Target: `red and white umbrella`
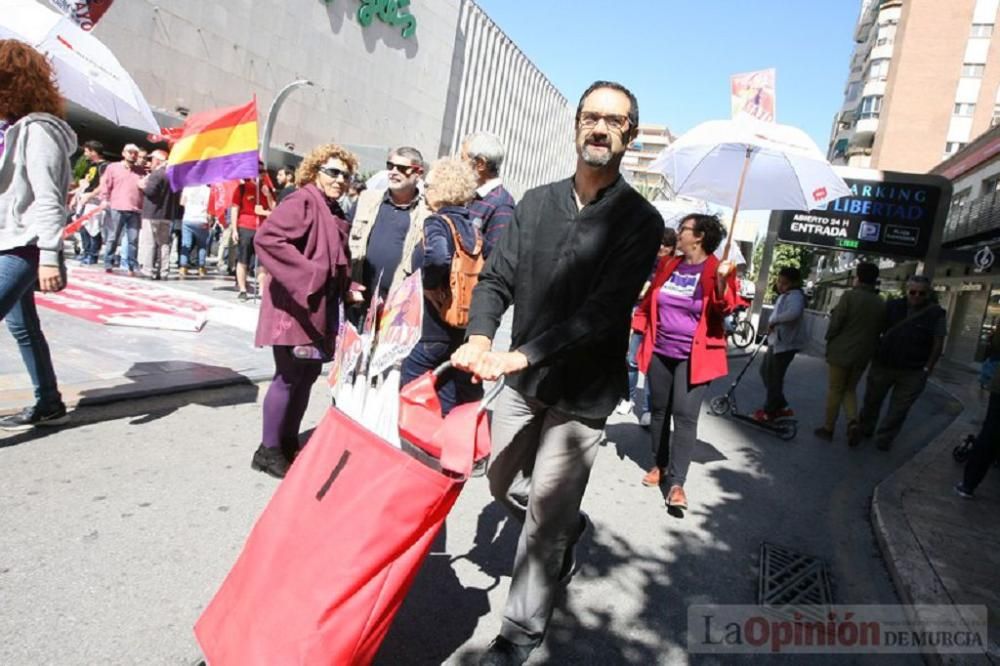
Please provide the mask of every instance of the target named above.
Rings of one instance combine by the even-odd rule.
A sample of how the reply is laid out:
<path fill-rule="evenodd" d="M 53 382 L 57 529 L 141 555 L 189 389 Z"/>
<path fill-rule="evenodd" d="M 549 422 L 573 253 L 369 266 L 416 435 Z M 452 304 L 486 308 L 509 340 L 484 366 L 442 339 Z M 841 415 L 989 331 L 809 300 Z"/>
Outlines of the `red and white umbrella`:
<path fill-rule="evenodd" d="M 92 34 L 81 29 L 74 21 L 31 0 L 0 0 L 0 39 L 15 39 L 26 43 L 48 56 L 55 70 L 58 87 L 65 98 L 119 125 L 158 134 L 160 129 L 147 102 L 138 87 L 110 50 Z"/>
<path fill-rule="evenodd" d="M 830 201 L 851 194 L 848 186 L 834 171 L 824 155 L 806 133 L 795 127 L 764 122 L 748 117 L 742 117 L 729 121 L 711 121 L 698 125 L 662 151 L 649 168 L 663 174 L 675 193 L 733 208 L 733 218 L 723 255 L 728 258 L 738 212 L 742 208 L 754 210 L 810 210 Z"/>

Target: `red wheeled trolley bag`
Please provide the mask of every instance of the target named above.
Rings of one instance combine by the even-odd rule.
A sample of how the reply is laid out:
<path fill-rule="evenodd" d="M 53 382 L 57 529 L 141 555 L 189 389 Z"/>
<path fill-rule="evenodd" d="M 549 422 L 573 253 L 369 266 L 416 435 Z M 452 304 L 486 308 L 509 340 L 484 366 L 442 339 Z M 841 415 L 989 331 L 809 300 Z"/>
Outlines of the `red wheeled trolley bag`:
<path fill-rule="evenodd" d="M 333 407 L 327 413 L 257 521 L 237 561 L 194 628 L 208 666 L 354 665 L 371 663 L 446 516 L 454 504 L 475 462 L 489 456 L 489 434 L 483 402 L 458 406 L 443 420 L 434 390 L 434 375 L 429 373 L 401 390 L 400 424 L 404 441 L 403 450 L 394 447 Z"/>

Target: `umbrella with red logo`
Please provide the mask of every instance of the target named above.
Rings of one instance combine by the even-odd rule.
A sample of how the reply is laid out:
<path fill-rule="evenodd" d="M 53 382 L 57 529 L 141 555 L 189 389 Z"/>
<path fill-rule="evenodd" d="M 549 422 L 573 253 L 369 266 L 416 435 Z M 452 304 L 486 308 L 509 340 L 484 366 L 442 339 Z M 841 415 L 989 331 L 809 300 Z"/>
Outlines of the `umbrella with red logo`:
<path fill-rule="evenodd" d="M 710 121 L 698 125 L 662 151 L 649 169 L 663 174 L 676 194 L 700 199 L 733 208 L 734 212 L 723 256 L 728 258 L 739 208 L 754 210 L 810 210 L 830 201 L 851 194 L 848 186 L 835 172 L 815 143 L 799 128 L 742 117 L 731 121 Z"/>
<path fill-rule="evenodd" d="M 33 0 L 1 0 L 0 5 L 0 39 L 14 39 L 25 42 L 48 57 L 52 63 L 60 92 L 66 98 L 95 113 L 120 125 L 149 132 L 159 132 L 160 128 L 149 106 L 138 87 L 110 50 L 92 34 L 82 29 L 75 20 L 46 8 Z"/>

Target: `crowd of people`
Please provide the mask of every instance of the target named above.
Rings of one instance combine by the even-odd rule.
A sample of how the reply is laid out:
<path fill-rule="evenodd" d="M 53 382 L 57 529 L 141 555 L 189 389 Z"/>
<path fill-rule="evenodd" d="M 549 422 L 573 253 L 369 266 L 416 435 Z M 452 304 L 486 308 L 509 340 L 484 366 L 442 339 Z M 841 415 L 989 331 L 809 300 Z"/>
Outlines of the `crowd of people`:
<path fill-rule="evenodd" d="M 649 427 L 652 463 L 640 482 L 661 489 L 668 511 L 682 515 L 689 505 L 684 485 L 695 445 L 701 405 L 709 383 L 728 374 L 724 319 L 741 304 L 734 264 L 714 256 L 727 233 L 716 216 L 691 213 L 670 233 L 656 209 L 621 177 L 620 164 L 639 127 L 638 101 L 622 84 L 598 80 L 581 95 L 575 115 L 577 164 L 572 176 L 528 191 L 517 205 L 502 183 L 505 148 L 497 136 L 480 131 L 465 138 L 459 155 L 427 164 L 417 148 L 394 147 L 386 158 L 387 187 L 366 189 L 358 182 L 358 158 L 338 144 L 318 145 L 296 166 L 279 169 L 274 186 L 261 163 L 259 178 L 242 180 L 226 195 L 205 184 L 174 192 L 166 181 L 166 152 L 129 145 L 109 164 L 102 144 L 87 141 L 75 177 L 69 161 L 78 148 L 46 58 L 21 43 L 0 39 L 0 247 L 0 313 L 14 335 L 36 391 L 36 404 L 2 422 L 12 429 L 65 422 L 66 413 L 34 304 L 34 289 L 56 292 L 66 284 L 63 234 L 68 200 L 81 226 L 81 263 L 166 280 L 176 253 L 178 276 L 207 272 L 214 228 L 221 231 L 218 270 L 232 272 L 243 300 L 255 270 L 262 297 L 255 344 L 272 350 L 275 372 L 264 399 L 261 440 L 252 457 L 252 468 L 283 478 L 299 454 L 299 433 L 314 381 L 334 353 L 340 313 L 359 320 L 374 301 L 419 269 L 422 275 L 425 313 L 420 341 L 401 365 L 402 384 L 449 360 L 454 366 L 438 387 L 444 412 L 482 397 L 482 382 L 506 378 L 492 415 L 493 452 L 488 471 L 490 491 L 522 526 L 500 632 L 479 663 L 488 666 L 523 663 L 543 639 L 558 593 L 576 571 L 576 545 L 591 525 L 580 507 L 609 415 L 634 408 L 638 372 L 646 373 L 647 408 L 638 415 Z M 856 270 L 855 285 L 833 310 L 827 335 L 828 389 L 826 420 L 815 436 L 832 441 L 842 407 L 850 446 L 874 436 L 878 449 L 888 450 L 941 355 L 946 320 L 926 277 L 910 277 L 904 297 L 886 302 L 875 291 L 879 268 L 864 262 Z M 755 417 L 763 421 L 793 414 L 782 387 L 792 359 L 805 346 L 803 276 L 794 268 L 778 275 L 779 296 L 768 326 L 768 348 L 761 371 L 768 397 Z M 983 442 L 957 491 L 971 496 L 995 450 L 995 430 L 981 435 Z M 514 307 L 510 350 L 493 349 L 502 316 Z M 867 388 L 860 410 L 854 390 L 867 369 Z M 474 278 L 475 291 L 460 291 L 456 273 Z M 1000 400 L 990 400 L 989 424 L 1000 418 Z"/>

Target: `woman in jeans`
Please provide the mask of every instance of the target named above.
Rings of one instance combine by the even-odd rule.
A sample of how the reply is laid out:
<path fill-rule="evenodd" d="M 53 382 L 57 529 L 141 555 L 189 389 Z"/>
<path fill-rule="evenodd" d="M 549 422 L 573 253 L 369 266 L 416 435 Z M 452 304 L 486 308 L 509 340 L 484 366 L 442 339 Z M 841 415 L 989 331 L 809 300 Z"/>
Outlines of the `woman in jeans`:
<path fill-rule="evenodd" d="M 666 504 L 673 512 L 686 510 L 687 502 L 684 486 L 697 436 L 697 422 L 705 389 L 712 380 L 728 373 L 725 333 L 723 320 L 739 302 L 734 266 L 729 261 L 721 262 L 713 255 L 726 234 L 717 217 L 697 214 L 684 217 L 676 231 L 679 256 L 661 263 L 633 321 L 643 332 L 644 338 L 638 354 L 640 369 L 646 373 L 652 401 L 651 440 L 655 463 L 642 480 L 644 485 L 667 487 Z M 672 416 L 675 431 L 670 433 L 669 420 Z"/>
<path fill-rule="evenodd" d="M 46 292 L 60 291 L 64 286 L 62 240 L 71 170 L 69 156 L 76 148 L 76 136 L 63 119 L 63 102 L 54 81 L 54 74 L 46 58 L 26 44 L 15 40 L 0 40 L 0 167 L 0 313 L 17 343 L 35 391 L 36 404 L 0 421 L 0 427 L 9 430 L 26 430 L 38 425 L 54 425 L 66 422 L 67 414 L 59 392 L 48 346 L 40 325 L 34 298 L 34 287 Z"/>
<path fill-rule="evenodd" d="M 351 284 L 347 237 L 349 227 L 338 201 L 344 194 L 357 165 L 355 156 L 338 145 L 326 144 L 314 149 L 300 164 L 296 173 L 297 190 L 285 198 L 256 233 L 254 240 L 256 255 L 271 277 L 264 291 L 256 336 L 257 346 L 272 346 L 276 372 L 263 402 L 263 430 L 261 444 L 253 456 L 252 467 L 282 479 L 299 449 L 298 434 L 313 385 L 320 373 L 323 360 L 332 356 L 338 325 L 338 311 L 341 301 L 356 302 L 362 298 L 357 286 Z"/>
<path fill-rule="evenodd" d="M 401 386 L 446 362 L 464 341 L 466 329 L 448 325 L 442 318 L 435 303 L 434 295 L 448 290 L 452 259 L 456 251 L 455 233 L 466 253 L 482 252 L 483 239 L 473 224 L 467 205 L 475 196 L 477 184 L 474 172 L 466 162 L 456 158 L 445 158 L 434 163 L 425 180 L 425 196 L 428 206 L 434 213 L 424 220 L 423 242 L 416 247 L 412 260 L 414 270 L 421 269 L 423 285 L 425 291 L 423 324 L 419 342 L 401 366 Z M 482 384 L 472 384 L 471 375 L 463 372 L 447 371 L 436 386 L 443 413 L 447 414 L 455 406 L 480 399 L 483 394 Z"/>

